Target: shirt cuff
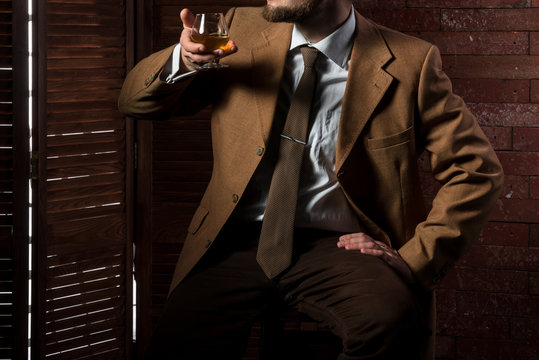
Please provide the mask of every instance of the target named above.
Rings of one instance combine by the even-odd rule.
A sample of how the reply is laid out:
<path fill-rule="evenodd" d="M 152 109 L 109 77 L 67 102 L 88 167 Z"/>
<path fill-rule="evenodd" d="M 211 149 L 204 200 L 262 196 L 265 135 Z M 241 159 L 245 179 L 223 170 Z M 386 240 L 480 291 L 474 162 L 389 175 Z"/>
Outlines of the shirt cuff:
<path fill-rule="evenodd" d="M 193 75 L 197 72 L 196 70 L 185 73 L 180 74 L 180 54 L 181 46 L 178 42 L 173 51 L 172 55 L 167 64 L 163 70 L 162 77 L 164 77 L 166 83 L 173 84 L 181 79 L 189 77 Z"/>

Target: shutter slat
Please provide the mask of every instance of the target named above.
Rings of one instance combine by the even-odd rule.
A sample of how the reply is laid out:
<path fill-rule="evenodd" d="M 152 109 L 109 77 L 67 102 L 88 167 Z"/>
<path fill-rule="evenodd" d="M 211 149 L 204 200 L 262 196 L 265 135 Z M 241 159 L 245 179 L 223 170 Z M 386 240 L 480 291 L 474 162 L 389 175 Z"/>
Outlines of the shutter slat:
<path fill-rule="evenodd" d="M 50 311 L 52 309 L 64 308 L 76 306 L 82 304 L 96 301 L 102 299 L 117 297 L 121 297 L 123 289 L 120 287 L 111 288 L 105 289 L 73 295 L 66 298 L 53 300 L 48 300 L 46 311 Z"/>
<path fill-rule="evenodd" d="M 103 310 L 114 308 L 121 308 L 123 301 L 122 297 L 117 297 L 115 298 L 103 299 L 100 301 L 84 304 L 77 306 L 65 309 L 59 309 L 55 311 L 49 311 L 47 314 L 48 321 L 52 324 L 58 323 L 62 323 L 66 325 L 65 329 L 71 328 L 70 318 L 79 316 L 80 314 L 97 313 Z M 102 319 L 107 319 L 110 317 L 105 317 Z"/>
<path fill-rule="evenodd" d="M 61 353 L 57 353 L 50 356 L 46 359 L 57 360 L 67 360 L 80 359 L 89 360 L 93 359 L 110 360 L 118 360 L 118 355 L 125 351 L 125 347 L 121 347 L 119 345 L 125 343 L 124 336 L 113 339 L 116 341 L 98 342 L 89 342 L 95 339 L 87 339 L 88 346 L 80 347 Z M 123 354 L 121 358 L 124 358 Z"/>
<path fill-rule="evenodd" d="M 102 321 L 88 324 L 84 324 L 79 327 L 75 327 L 68 330 L 64 330 L 59 334 L 53 333 L 47 334 L 47 339 L 48 345 L 53 344 L 58 341 L 67 338 L 75 338 L 94 333 L 101 332 L 111 329 L 119 328 L 122 324 L 121 319 L 115 318 L 111 318 Z M 53 350 L 50 347 L 49 350 Z"/>
<path fill-rule="evenodd" d="M 47 204 L 47 209 L 51 214 L 66 213 L 74 211 L 81 209 L 86 209 L 101 206 L 108 204 L 120 204 L 124 200 L 124 196 L 123 192 L 118 194 L 104 195 L 77 199 L 73 199 L 65 201 L 59 201 L 51 202 Z"/>
<path fill-rule="evenodd" d="M 75 122 L 69 123 L 71 122 L 57 123 L 49 122 L 48 127 L 48 132 L 58 134 L 67 133 L 75 133 L 79 132 L 100 131 L 113 130 L 117 131 L 123 129 L 124 125 L 123 120 L 119 119 L 119 120 L 114 119 L 110 120 L 104 118 L 103 121 L 92 121 L 84 122 L 83 120 Z"/>
<path fill-rule="evenodd" d="M 119 173 L 114 173 L 112 174 L 94 175 L 87 177 L 78 178 L 72 179 L 66 179 L 54 181 L 49 181 L 48 191 L 56 191 L 70 189 L 75 189 L 91 185 L 102 185 L 115 184 L 119 186 L 123 184 L 124 178 L 123 174 Z"/>
<path fill-rule="evenodd" d="M 58 169 L 51 169 L 47 171 L 51 179 L 67 178 L 72 177 L 85 176 L 98 175 L 102 175 L 114 173 L 118 173 L 122 172 L 123 168 L 123 164 L 103 164 L 99 165 L 90 166 L 82 167 L 77 167 Z"/>
<path fill-rule="evenodd" d="M 104 196 L 112 194 L 122 194 L 125 192 L 116 184 L 101 185 L 91 184 L 94 186 L 81 187 L 77 188 L 76 192 L 72 191 L 72 189 L 68 190 L 50 191 L 48 193 L 48 197 L 50 202 L 55 202 L 74 201 L 95 196 Z"/>
<path fill-rule="evenodd" d="M 69 287 L 51 289 L 47 290 L 47 296 L 52 299 L 75 295 L 81 293 L 101 290 L 105 289 L 114 288 L 123 285 L 123 282 L 121 278 L 110 278 L 103 281 L 98 281 L 85 284 L 80 284 Z"/>
<path fill-rule="evenodd" d="M 70 350 L 70 358 L 75 359 L 81 356 L 80 354 L 90 354 L 95 353 L 94 345 L 97 349 L 100 344 L 110 342 L 115 345 L 119 339 L 123 339 L 123 328 L 116 328 L 105 332 L 93 334 L 88 334 L 81 338 L 66 340 L 57 343 L 46 347 L 48 353 L 54 354 L 57 353 L 59 354 L 63 351 Z M 51 358 L 56 358 L 53 354 Z"/>

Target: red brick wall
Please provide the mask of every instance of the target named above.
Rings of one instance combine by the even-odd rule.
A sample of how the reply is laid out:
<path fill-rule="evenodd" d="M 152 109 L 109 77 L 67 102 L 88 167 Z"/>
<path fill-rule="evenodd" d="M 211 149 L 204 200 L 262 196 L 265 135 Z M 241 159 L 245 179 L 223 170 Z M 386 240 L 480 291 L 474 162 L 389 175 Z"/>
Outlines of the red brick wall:
<path fill-rule="evenodd" d="M 356 7 L 366 16 L 377 22 L 425 39 L 437 45 L 441 50 L 445 70 L 452 79 L 455 92 L 463 97 L 478 118 L 480 124 L 491 141 L 503 165 L 506 176 L 504 189 L 488 224 L 479 240 L 454 270 L 450 272 L 438 291 L 438 310 L 437 359 L 539 359 L 539 0 L 356 0 Z M 431 197 L 436 192 L 437 186 L 425 174 L 426 198 Z"/>

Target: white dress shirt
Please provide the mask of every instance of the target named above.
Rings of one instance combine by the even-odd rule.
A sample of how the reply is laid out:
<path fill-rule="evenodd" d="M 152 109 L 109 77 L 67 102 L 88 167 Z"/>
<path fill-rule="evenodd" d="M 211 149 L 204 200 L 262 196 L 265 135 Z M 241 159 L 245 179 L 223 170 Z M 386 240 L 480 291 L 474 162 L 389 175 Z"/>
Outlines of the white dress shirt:
<path fill-rule="evenodd" d="M 347 79 L 355 25 L 355 17 L 353 11 L 343 25 L 324 39 L 314 44 L 309 43 L 294 25 L 291 43 L 285 66 L 276 113 L 276 117 L 286 117 L 292 97 L 303 73 L 303 58 L 299 47 L 306 45 L 314 47 L 321 52 L 315 65 L 318 76 L 318 80 L 311 112 L 311 127 L 304 155 L 300 181 L 295 226 L 303 228 L 314 228 L 344 232 L 357 232 L 361 229 L 356 216 L 350 207 L 338 182 L 335 171 L 336 144 L 342 104 Z M 272 168 L 263 164 L 257 171 L 253 179 L 259 186 L 250 185 L 237 211 L 236 219 L 261 221 L 263 217 Z"/>

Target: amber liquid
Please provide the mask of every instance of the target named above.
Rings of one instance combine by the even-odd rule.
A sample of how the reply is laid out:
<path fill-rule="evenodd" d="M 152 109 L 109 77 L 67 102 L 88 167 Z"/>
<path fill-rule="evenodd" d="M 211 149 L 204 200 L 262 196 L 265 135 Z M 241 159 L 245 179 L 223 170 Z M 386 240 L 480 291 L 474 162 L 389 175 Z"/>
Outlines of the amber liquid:
<path fill-rule="evenodd" d="M 192 41 L 203 44 L 207 51 L 213 51 L 219 49 L 225 49 L 226 46 L 229 40 L 229 35 L 216 35 L 218 34 L 203 35 L 193 32 L 191 36 Z"/>

